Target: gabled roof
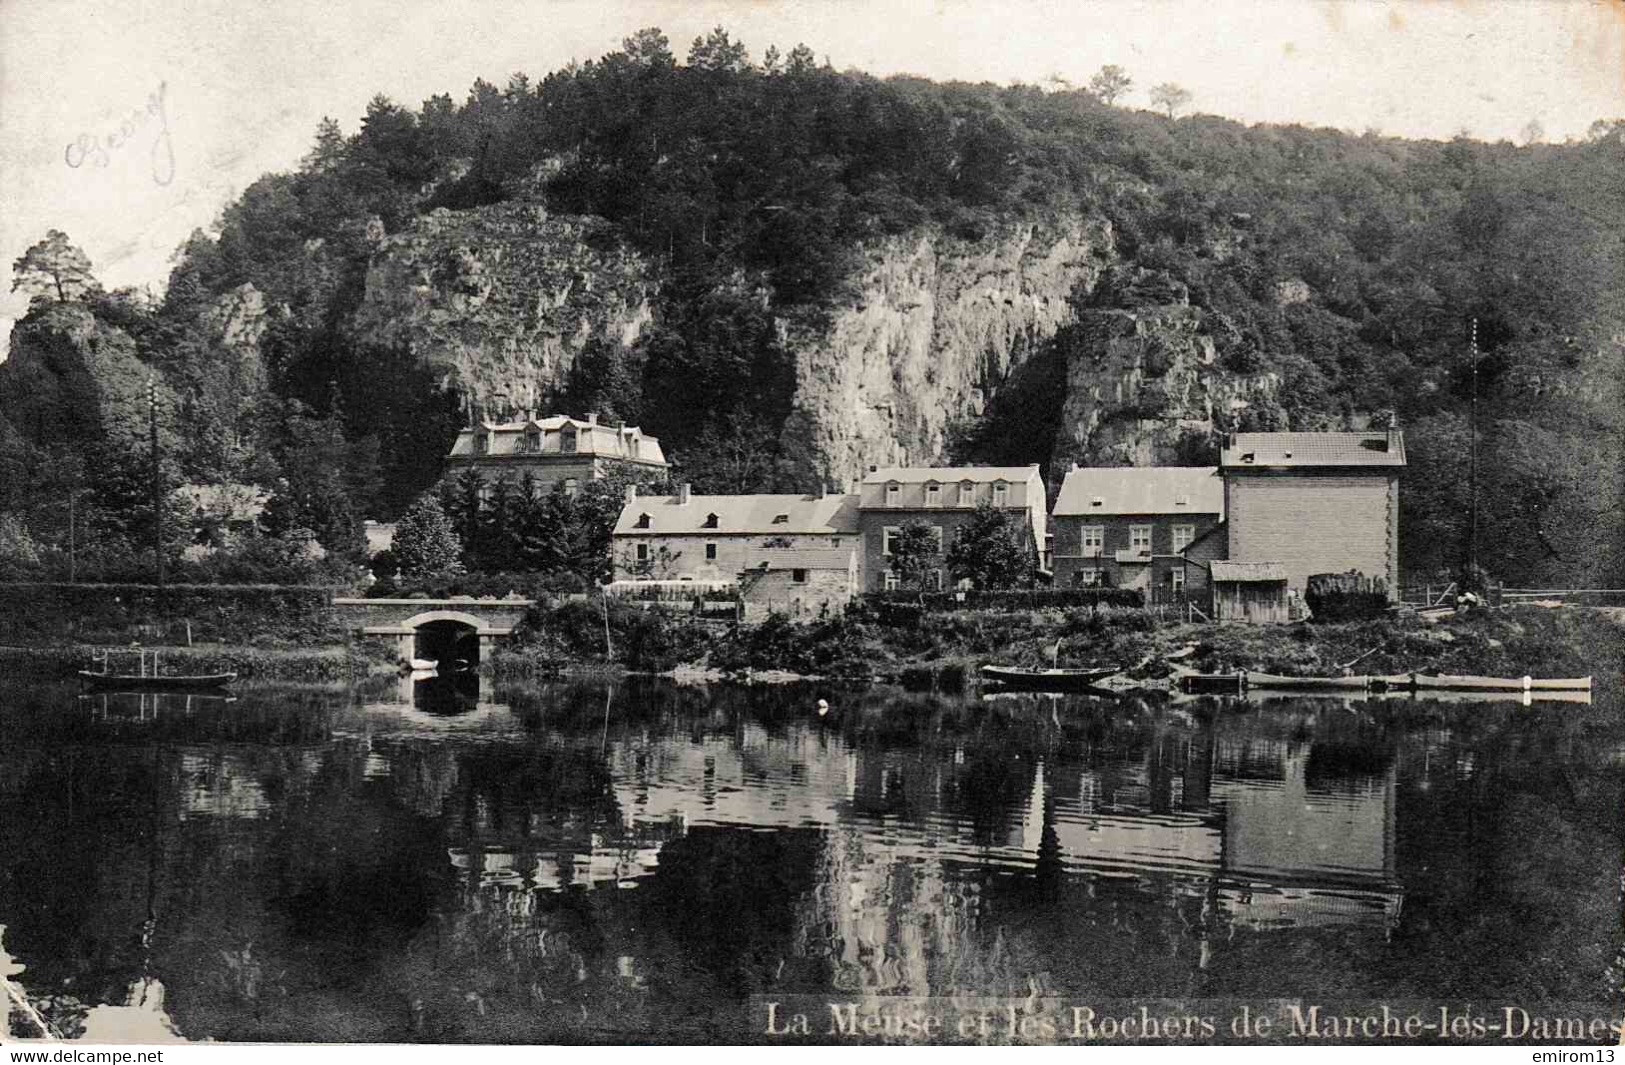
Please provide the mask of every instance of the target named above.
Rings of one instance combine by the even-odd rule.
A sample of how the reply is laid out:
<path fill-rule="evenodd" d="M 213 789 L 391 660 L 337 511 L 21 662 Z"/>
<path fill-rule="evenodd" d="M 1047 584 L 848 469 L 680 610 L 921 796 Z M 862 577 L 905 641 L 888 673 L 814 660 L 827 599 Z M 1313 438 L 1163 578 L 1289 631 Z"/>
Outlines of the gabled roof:
<path fill-rule="evenodd" d="M 1070 471 L 1064 480 L 1053 511 L 1053 516 L 1223 514 L 1223 482 L 1216 467 L 1082 467 Z"/>
<path fill-rule="evenodd" d="M 678 496 L 639 497 L 624 507 L 614 529 L 615 534 L 659 535 L 686 534 L 698 535 L 759 534 L 773 536 L 857 534 L 858 528 L 858 495 L 808 495 L 756 494 L 752 495 L 691 495 L 686 503 L 680 503 Z M 650 519 L 646 527 L 638 524 L 644 514 Z M 706 522 L 713 513 L 717 519 L 714 527 Z"/>
<path fill-rule="evenodd" d="M 1237 433 L 1221 453 L 1221 465 L 1224 469 L 1258 467 L 1346 467 L 1350 466 L 1401 467 L 1406 465 L 1403 433 L 1376 432 L 1307 432 Z"/>
<path fill-rule="evenodd" d="M 1286 581 L 1288 578 L 1283 564 L 1278 562 L 1240 562 L 1215 560 L 1209 564 L 1211 579 L 1216 582 L 1224 581 L 1237 582 L 1263 582 Z"/>
<path fill-rule="evenodd" d="M 897 467 L 879 468 L 867 473 L 863 479 L 862 484 L 883 484 L 891 482 L 920 484 L 934 482 L 945 484 L 966 482 L 987 483 L 1002 481 L 1020 483 L 1039 477 L 1039 467 L 1035 464 L 1029 466 L 1009 467 L 975 466 L 949 467 Z"/>

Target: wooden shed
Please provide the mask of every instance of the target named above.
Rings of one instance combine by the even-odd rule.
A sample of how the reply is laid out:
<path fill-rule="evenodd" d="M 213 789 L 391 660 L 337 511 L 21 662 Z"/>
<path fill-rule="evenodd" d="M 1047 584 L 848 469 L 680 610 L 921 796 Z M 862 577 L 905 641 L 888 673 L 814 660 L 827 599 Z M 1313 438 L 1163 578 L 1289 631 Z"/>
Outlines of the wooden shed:
<path fill-rule="evenodd" d="M 1214 620 L 1219 621 L 1241 621 L 1255 623 L 1284 623 L 1290 620 L 1288 596 L 1288 577 L 1285 565 L 1277 562 L 1240 562 L 1215 560 L 1209 564 Z"/>

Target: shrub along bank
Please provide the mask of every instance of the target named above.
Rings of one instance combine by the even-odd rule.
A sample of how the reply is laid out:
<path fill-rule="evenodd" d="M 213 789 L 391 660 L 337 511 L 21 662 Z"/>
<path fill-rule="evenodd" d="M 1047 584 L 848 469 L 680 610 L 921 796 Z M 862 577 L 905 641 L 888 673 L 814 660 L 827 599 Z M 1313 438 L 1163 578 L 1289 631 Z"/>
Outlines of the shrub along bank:
<path fill-rule="evenodd" d="M 1621 673 L 1620 625 L 1606 612 L 1577 609 L 1480 612 L 1433 623 L 1394 617 L 1355 622 L 1266 626 L 1160 623 L 1142 609 L 1087 609 L 1024 611 L 949 611 L 899 621 L 894 612 L 857 605 L 839 616 L 799 625 L 777 615 L 756 626 L 733 626 L 611 602 L 608 614 L 610 652 L 606 653 L 605 616 L 599 604 L 578 603 L 534 610 L 513 644 L 495 658 L 499 672 L 563 670 L 588 666 L 658 672 L 682 666 L 726 672 L 779 671 L 835 677 L 900 679 L 929 678 L 954 683 L 988 661 L 1027 666 L 1113 664 L 1128 667 L 1195 646 L 1180 664 L 1209 673 L 1253 669 L 1290 675 L 1332 675 L 1346 666 L 1360 673 L 1426 672 L 1550 676 L 1596 675 L 1610 683 Z"/>
<path fill-rule="evenodd" d="M 136 584 L 0 583 L 0 644 L 39 647 L 65 643 L 179 645 L 189 642 L 259 647 L 312 647 L 343 642 L 344 629 L 331 606 L 331 589 L 315 586 L 254 585 L 169 585 L 164 587 Z"/>

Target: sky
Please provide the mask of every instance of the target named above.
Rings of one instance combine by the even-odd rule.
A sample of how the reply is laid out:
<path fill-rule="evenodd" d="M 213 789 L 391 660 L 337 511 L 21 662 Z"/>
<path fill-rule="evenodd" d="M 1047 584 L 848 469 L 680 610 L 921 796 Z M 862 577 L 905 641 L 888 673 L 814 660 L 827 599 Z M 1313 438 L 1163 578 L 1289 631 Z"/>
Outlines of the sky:
<path fill-rule="evenodd" d="M 104 286 L 149 285 L 161 291 L 175 248 L 197 227 L 209 228 L 226 204 L 262 173 L 296 167 L 324 114 L 352 133 L 375 92 L 413 106 L 441 91 L 461 100 L 477 76 L 501 85 L 517 70 L 539 78 L 571 61 L 600 57 L 642 26 L 661 26 L 681 58 L 694 38 L 721 24 L 758 59 L 767 46 L 805 44 L 840 68 L 950 80 L 1083 85 L 1103 64 L 1118 64 L 1135 80 L 1126 106 L 1147 107 L 1149 86 L 1172 80 L 1192 91 L 1193 109 L 1249 122 L 1292 122 L 1413 137 L 1521 140 L 1533 120 L 1551 141 L 1582 136 L 1596 118 L 1625 117 L 1625 0 L 736 0 L 468 0 L 14 0 L 0 0 L 0 253 L 9 264 L 54 227 L 86 250 Z M 20 294 L 0 293 L 0 338 L 27 306 Z M 111 136 L 118 144 L 98 154 L 84 146 Z"/>

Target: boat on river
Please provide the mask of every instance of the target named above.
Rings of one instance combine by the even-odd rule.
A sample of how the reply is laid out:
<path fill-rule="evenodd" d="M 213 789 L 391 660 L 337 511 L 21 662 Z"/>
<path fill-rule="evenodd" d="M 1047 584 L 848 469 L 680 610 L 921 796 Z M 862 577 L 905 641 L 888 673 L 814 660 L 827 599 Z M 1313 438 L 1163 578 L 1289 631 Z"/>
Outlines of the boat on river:
<path fill-rule="evenodd" d="M 101 664 L 101 672 L 90 669 L 78 670 L 78 676 L 82 684 L 98 690 L 131 691 L 155 690 L 196 691 L 218 690 L 231 684 L 238 677 L 236 672 L 197 674 L 162 673 L 158 652 L 136 649 L 104 649 L 92 655 L 92 665 Z M 137 655 L 138 664 L 135 672 L 115 672 L 111 664 L 114 655 Z"/>
<path fill-rule="evenodd" d="M 1415 691 L 1474 691 L 1516 693 L 1527 692 L 1589 692 L 1592 687 L 1592 677 L 1568 678 L 1502 678 L 1482 676 L 1452 675 L 1399 674 L 1369 678 L 1372 690 Z"/>
<path fill-rule="evenodd" d="M 1287 691 L 1342 691 L 1365 692 L 1370 686 L 1370 678 L 1362 675 L 1324 677 L 1306 676 L 1284 676 L 1255 671 L 1248 671 L 1244 674 L 1247 689 L 1263 689 Z"/>
<path fill-rule="evenodd" d="M 984 665 L 979 672 L 983 680 L 998 682 L 1013 688 L 1041 691 L 1081 691 L 1090 689 L 1100 681 L 1121 672 L 1121 667 L 1113 666 L 1074 669 L 1068 668 L 1034 669 L 992 665 Z"/>

